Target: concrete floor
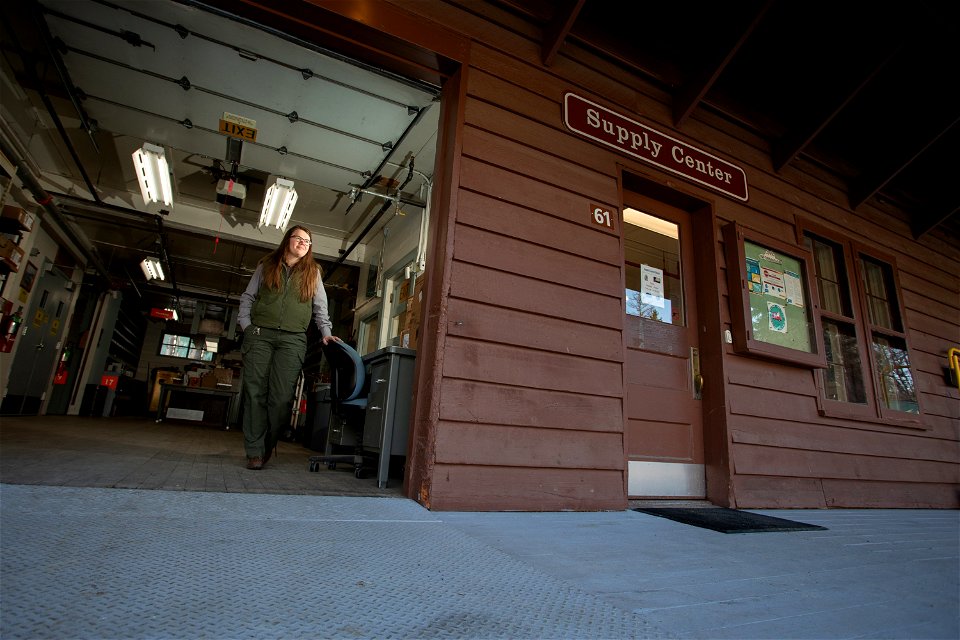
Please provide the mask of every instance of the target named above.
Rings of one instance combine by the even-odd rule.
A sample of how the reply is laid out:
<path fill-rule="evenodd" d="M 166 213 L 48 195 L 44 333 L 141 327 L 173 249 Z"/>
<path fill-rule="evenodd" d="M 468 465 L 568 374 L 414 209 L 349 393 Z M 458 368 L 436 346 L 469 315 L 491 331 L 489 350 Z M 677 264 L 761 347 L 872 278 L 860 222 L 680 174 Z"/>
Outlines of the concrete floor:
<path fill-rule="evenodd" d="M 0 420 L 0 482 L 10 484 L 241 493 L 401 497 L 402 478 L 392 478 L 385 489 L 378 489 L 373 470 L 367 478 L 355 479 L 351 465 L 340 464 L 332 471 L 322 464 L 320 472 L 309 472 L 309 456 L 320 454 L 297 443 L 280 442 L 275 455 L 262 471 L 245 470 L 242 432 L 178 421 L 157 422 L 144 418 L 97 418 L 65 416 L 21 417 L 3 416 Z"/>

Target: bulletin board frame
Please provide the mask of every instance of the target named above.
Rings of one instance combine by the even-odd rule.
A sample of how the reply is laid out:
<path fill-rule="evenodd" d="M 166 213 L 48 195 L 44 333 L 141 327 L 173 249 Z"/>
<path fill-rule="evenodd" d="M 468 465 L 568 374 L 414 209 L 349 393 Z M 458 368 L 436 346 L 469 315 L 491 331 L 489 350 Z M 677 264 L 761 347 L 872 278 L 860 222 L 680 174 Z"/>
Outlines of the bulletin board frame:
<path fill-rule="evenodd" d="M 783 242 L 733 222 L 723 227 L 734 351 L 741 354 L 811 368 L 826 368 L 816 282 L 812 275 L 813 255 L 804 248 Z"/>

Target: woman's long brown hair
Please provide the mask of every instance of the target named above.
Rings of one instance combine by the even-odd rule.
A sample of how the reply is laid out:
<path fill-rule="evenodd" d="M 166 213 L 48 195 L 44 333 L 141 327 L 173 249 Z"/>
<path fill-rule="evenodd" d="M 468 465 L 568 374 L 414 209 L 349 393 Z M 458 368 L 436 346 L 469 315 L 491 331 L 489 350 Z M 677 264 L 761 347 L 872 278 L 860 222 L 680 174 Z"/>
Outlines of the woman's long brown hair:
<path fill-rule="evenodd" d="M 301 226 L 295 226 L 287 230 L 278 248 L 262 258 L 259 263 L 263 265 L 263 284 L 271 289 L 278 290 L 282 285 L 282 279 L 283 259 L 293 233 L 298 230 L 303 231 L 312 241 L 312 235 L 309 230 Z M 312 299 L 317 283 L 317 279 L 321 277 L 320 268 L 312 257 L 312 249 L 304 257 L 297 261 L 291 269 L 291 277 L 300 274 L 300 285 L 299 298 L 302 303 Z"/>

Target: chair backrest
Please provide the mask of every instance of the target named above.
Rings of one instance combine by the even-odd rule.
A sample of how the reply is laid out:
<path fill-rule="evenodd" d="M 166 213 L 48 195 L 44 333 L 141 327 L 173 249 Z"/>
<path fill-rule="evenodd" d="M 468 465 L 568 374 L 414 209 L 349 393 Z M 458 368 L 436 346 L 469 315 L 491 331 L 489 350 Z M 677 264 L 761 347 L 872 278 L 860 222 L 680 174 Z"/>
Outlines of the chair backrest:
<path fill-rule="evenodd" d="M 323 352 L 331 367 L 331 401 L 342 403 L 359 398 L 364 391 L 365 379 L 365 366 L 356 350 L 342 342 L 332 341 L 328 344 L 322 346 Z"/>

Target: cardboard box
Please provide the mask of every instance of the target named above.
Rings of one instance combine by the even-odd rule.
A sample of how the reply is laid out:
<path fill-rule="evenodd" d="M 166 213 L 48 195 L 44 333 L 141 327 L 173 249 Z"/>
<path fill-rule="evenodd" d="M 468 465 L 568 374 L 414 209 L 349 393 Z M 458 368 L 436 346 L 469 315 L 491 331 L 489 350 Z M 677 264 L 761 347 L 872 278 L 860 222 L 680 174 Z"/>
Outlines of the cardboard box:
<path fill-rule="evenodd" d="M 5 205 L 0 212 L 0 218 L 2 218 L 5 224 L 11 224 L 24 231 L 32 231 L 35 221 L 35 216 L 31 213 L 26 211 L 22 208 L 10 205 Z"/>
<path fill-rule="evenodd" d="M 232 386 L 233 373 L 232 369 L 218 368 L 204 374 L 201 380 L 200 386 L 204 388 L 224 388 L 223 385 Z"/>
<path fill-rule="evenodd" d="M 411 296 L 410 283 L 409 279 L 404 279 L 401 284 L 399 290 L 398 299 L 401 301 L 405 300 Z"/>
<path fill-rule="evenodd" d="M 23 260 L 24 254 L 22 249 L 7 238 L 0 236 L 0 260 L 12 271 L 18 271 Z"/>
<path fill-rule="evenodd" d="M 424 277 L 422 273 L 421 275 L 417 277 L 415 283 L 413 296 L 412 297 L 418 307 L 422 306 L 423 302 Z"/>
<path fill-rule="evenodd" d="M 408 307 L 406 311 L 403 312 L 403 321 L 399 324 L 402 324 L 404 329 L 411 329 L 419 324 L 420 324 L 420 309 L 416 307 Z"/>

